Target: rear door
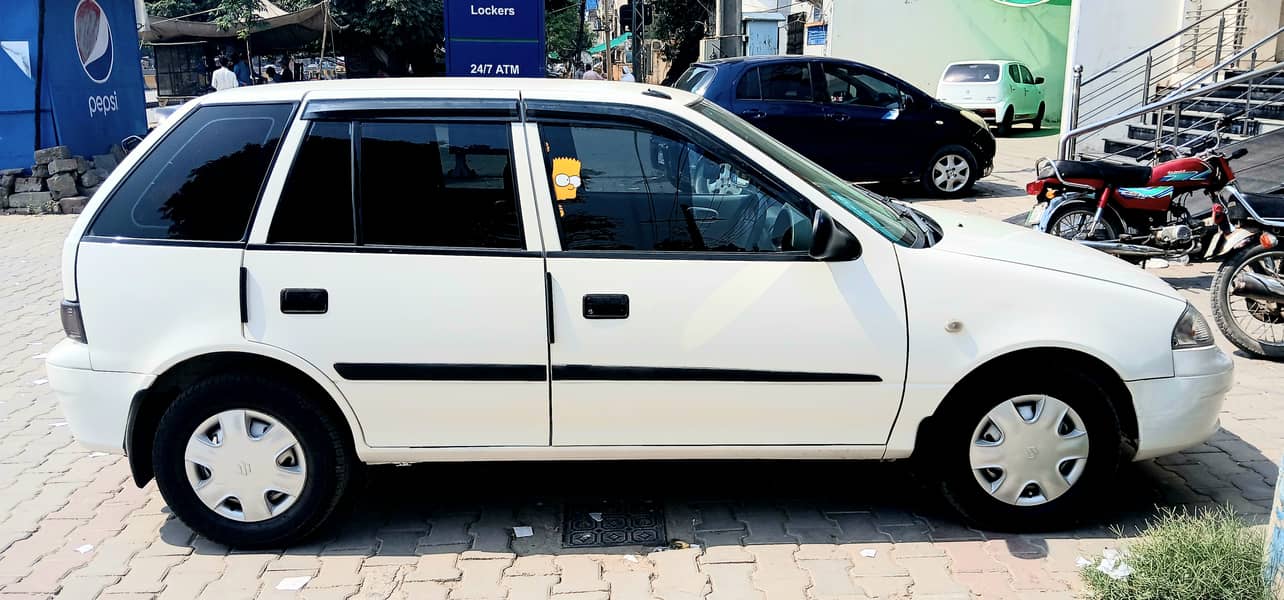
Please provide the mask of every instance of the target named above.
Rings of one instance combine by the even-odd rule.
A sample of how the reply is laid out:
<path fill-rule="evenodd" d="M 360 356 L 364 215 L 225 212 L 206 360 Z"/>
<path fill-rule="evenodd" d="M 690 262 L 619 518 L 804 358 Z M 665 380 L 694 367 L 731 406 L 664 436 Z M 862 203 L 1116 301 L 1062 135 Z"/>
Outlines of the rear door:
<path fill-rule="evenodd" d="M 831 140 L 816 133 L 824 129 L 824 106 L 816 99 L 813 84 L 812 61 L 799 60 L 763 65 L 746 69 L 736 81 L 732 107 L 733 112 L 797 151 L 823 164 L 827 157 Z"/>
<path fill-rule="evenodd" d="M 1042 94 L 1040 86 L 1035 83 L 1034 77 L 1028 68 L 1024 65 L 1018 65 L 1023 85 L 1025 89 L 1026 103 L 1026 114 L 1030 116 L 1037 115 L 1038 107 L 1042 100 Z"/>
<path fill-rule="evenodd" d="M 245 256 L 246 338 L 285 349 L 312 363 L 337 383 L 358 418 L 366 443 L 374 447 L 480 446 L 543 446 L 549 443 L 547 341 L 542 250 L 529 197 L 530 179 L 515 97 L 470 100 L 397 97 L 376 100 L 335 98 L 310 100 L 291 132 L 286 146 L 296 148 L 290 169 L 278 168 L 271 179 Z"/>
<path fill-rule="evenodd" d="M 1007 71 L 1009 82 L 1007 86 L 1015 117 L 1019 119 L 1031 112 L 1029 108 L 1029 99 L 1028 86 L 1025 84 L 1021 74 L 1019 65 L 1015 63 L 1009 63 L 1007 66 Z"/>

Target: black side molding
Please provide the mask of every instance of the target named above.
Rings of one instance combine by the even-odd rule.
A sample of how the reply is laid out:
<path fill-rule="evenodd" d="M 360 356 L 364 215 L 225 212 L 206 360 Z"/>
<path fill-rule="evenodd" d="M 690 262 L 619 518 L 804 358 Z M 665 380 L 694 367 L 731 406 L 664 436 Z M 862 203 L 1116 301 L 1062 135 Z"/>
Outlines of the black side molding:
<path fill-rule="evenodd" d="M 538 382 L 547 381 L 547 369 L 545 365 L 461 364 L 371 363 L 335 363 L 334 368 L 342 378 L 352 381 L 521 381 Z"/>
<path fill-rule="evenodd" d="M 553 380 L 576 381 L 702 381 L 737 382 L 882 382 L 881 376 L 869 374 L 829 373 L 707 368 L 681 368 L 578 365 L 555 365 L 552 369 Z"/>
<path fill-rule="evenodd" d="M 248 300 L 247 296 L 248 274 L 248 269 L 242 265 L 239 272 L 239 306 L 241 323 L 244 324 L 248 323 Z"/>

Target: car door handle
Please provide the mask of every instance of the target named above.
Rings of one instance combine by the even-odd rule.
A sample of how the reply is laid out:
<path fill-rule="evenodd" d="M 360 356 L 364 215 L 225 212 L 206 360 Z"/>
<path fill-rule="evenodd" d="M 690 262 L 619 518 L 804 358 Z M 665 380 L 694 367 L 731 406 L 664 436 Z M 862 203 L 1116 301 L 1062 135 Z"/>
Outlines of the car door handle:
<path fill-rule="evenodd" d="M 588 294 L 583 297 L 583 316 L 587 319 L 624 319 L 629 317 L 629 297 L 624 294 Z"/>
<path fill-rule="evenodd" d="M 328 292 L 324 289 L 286 288 L 280 291 L 280 311 L 285 314 L 324 314 L 328 312 Z"/>
<path fill-rule="evenodd" d="M 750 109 L 741 111 L 740 115 L 748 119 L 759 119 L 765 117 L 765 112 L 757 109 Z"/>
<path fill-rule="evenodd" d="M 826 118 L 836 121 L 840 122 L 844 122 L 850 119 L 850 116 L 840 113 L 827 113 Z"/>

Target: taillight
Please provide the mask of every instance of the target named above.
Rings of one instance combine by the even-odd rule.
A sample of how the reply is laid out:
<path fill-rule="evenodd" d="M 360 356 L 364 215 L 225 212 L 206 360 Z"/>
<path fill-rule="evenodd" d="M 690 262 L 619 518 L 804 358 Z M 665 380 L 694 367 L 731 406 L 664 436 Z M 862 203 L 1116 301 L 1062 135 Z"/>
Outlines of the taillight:
<path fill-rule="evenodd" d="M 87 343 L 79 302 L 64 300 L 61 305 L 60 312 L 61 320 L 66 336 L 70 339 L 83 343 Z"/>
<path fill-rule="evenodd" d="M 1044 183 L 1040 180 L 1031 182 L 1026 185 L 1026 193 L 1033 196 L 1037 196 L 1041 194 L 1043 190 Z"/>
<path fill-rule="evenodd" d="M 1278 238 L 1274 235 L 1268 232 L 1263 232 L 1260 237 L 1259 241 L 1264 248 L 1269 249 L 1276 247 L 1278 244 Z"/>

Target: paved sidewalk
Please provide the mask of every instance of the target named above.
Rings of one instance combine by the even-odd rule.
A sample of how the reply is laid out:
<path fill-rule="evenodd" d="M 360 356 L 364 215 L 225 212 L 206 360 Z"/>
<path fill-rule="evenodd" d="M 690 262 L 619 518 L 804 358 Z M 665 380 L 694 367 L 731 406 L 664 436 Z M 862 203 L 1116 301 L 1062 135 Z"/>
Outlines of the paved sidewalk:
<path fill-rule="evenodd" d="M 1108 526 L 1136 527 L 1160 507 L 1229 505 L 1264 523 L 1284 445 L 1284 365 L 1235 356 L 1238 381 L 1222 415 L 1223 429 L 1208 443 L 1178 455 L 1132 465 L 1120 477 L 1103 522 L 1058 534 L 1007 536 L 960 527 L 936 497 L 919 486 L 899 464 L 702 462 L 442 465 L 374 468 L 354 510 L 331 534 L 308 545 L 275 552 L 233 552 L 195 536 L 171 516 L 152 483 L 141 490 L 132 485 L 124 458 L 87 452 L 74 443 L 44 379 L 42 354 L 60 340 L 58 256 L 72 217 L 0 217 L 0 313 L 0 444 L 0 598 L 242 598 L 589 599 L 740 600 L 895 598 L 1069 598 L 1080 588 L 1074 560 L 1116 543 Z M 669 536 L 700 547 L 660 552 L 645 548 L 570 550 L 561 548 L 561 507 L 568 502 L 594 502 L 609 499 L 649 500 L 665 506 Z M 1021 189 L 1034 160 L 1022 157 L 1048 145 L 1044 138 L 1002 141 L 1007 155 L 976 198 L 938 203 L 1006 219 L 1029 207 Z M 1207 314 L 1210 266 L 1160 270 Z M 310 577 L 299 592 L 277 590 L 283 579 Z M 511 526 L 532 526 L 534 536 L 513 539 Z"/>

